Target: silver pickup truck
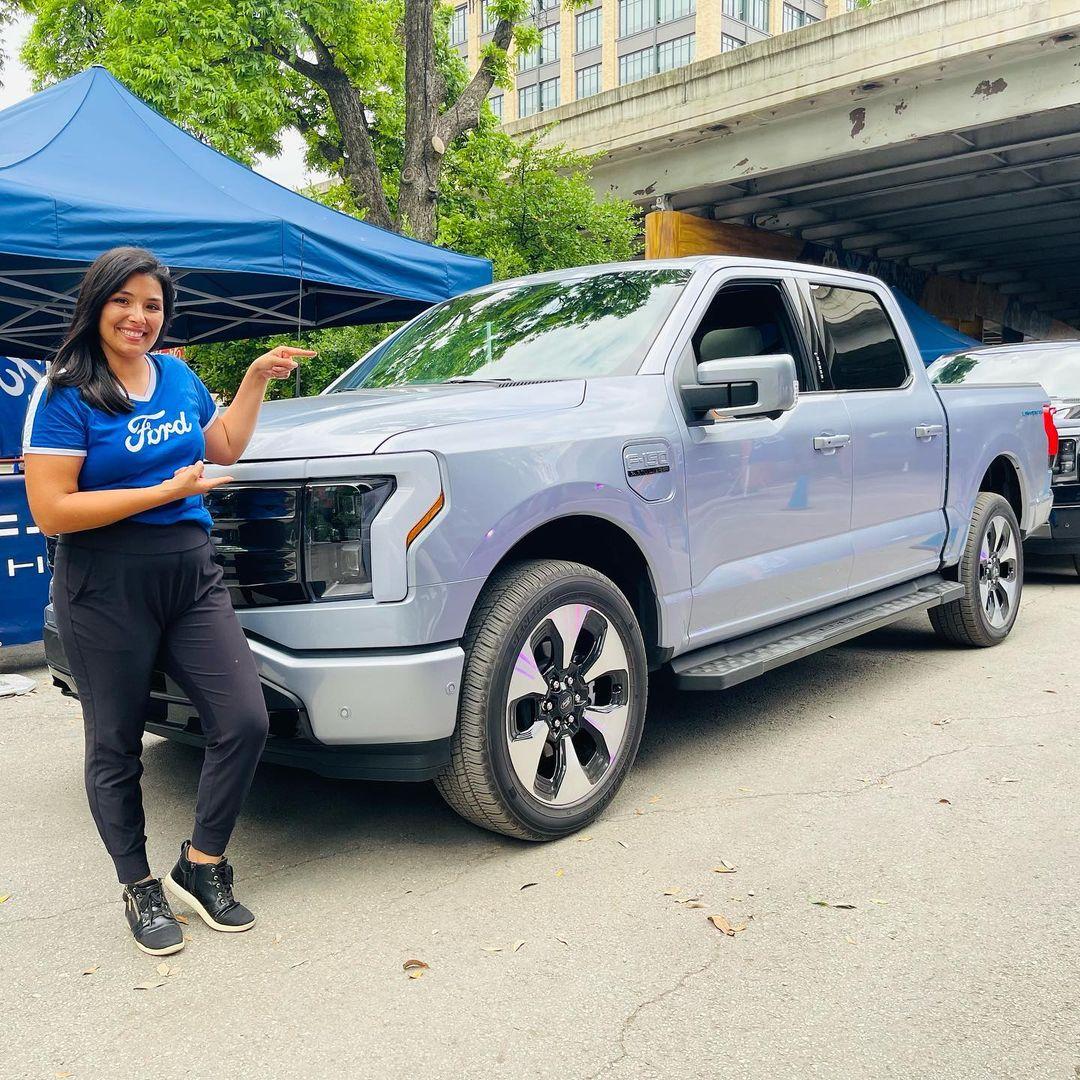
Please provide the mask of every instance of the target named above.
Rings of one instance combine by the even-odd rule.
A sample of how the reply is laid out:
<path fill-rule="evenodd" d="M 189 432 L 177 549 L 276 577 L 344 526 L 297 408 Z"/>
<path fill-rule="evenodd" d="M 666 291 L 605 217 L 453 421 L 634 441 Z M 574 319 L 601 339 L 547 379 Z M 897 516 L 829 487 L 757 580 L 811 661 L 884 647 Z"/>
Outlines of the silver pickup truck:
<path fill-rule="evenodd" d="M 635 757 L 644 724 L 649 673 L 667 666 L 683 689 L 719 690 L 922 609 L 947 642 L 991 647 L 1010 634 L 1022 595 L 1024 535 L 1045 524 L 1052 504 L 1043 390 L 1038 385 L 933 387 L 890 291 L 874 278 L 808 266 L 719 256 L 584 268 L 497 283 L 445 302 L 400 328 L 317 397 L 268 404 L 249 449 L 211 505 L 220 560 L 264 683 L 272 728 L 264 757 L 336 776 L 434 780 L 451 807 L 478 825 L 525 839 L 552 839 L 585 826 L 612 800 Z M 151 688 L 148 730 L 197 745 L 203 739 L 197 715 L 181 688 L 160 674 Z M 46 648 L 56 680 L 72 692 L 74 686 L 47 611 Z"/>

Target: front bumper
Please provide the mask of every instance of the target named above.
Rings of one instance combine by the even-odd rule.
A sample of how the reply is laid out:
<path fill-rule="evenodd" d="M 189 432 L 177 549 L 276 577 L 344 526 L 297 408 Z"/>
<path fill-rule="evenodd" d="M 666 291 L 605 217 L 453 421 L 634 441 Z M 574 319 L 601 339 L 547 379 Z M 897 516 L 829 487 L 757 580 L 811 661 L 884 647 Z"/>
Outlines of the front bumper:
<path fill-rule="evenodd" d="M 1024 546 L 1027 550 L 1039 554 L 1080 554 L 1080 505 L 1055 505 L 1050 514 L 1048 522 L 1027 535 Z"/>
<path fill-rule="evenodd" d="M 434 776 L 449 763 L 449 738 L 455 725 L 464 653 L 457 643 L 415 649 L 293 652 L 249 636 L 249 642 L 261 680 L 272 727 L 263 756 L 268 761 L 303 767 L 323 775 L 367 779 L 423 780 Z M 161 671 L 154 672 L 147 712 L 147 731 L 198 746 L 205 742 L 197 712 L 180 687 Z M 59 638 L 51 606 L 46 611 L 44 634 L 46 657 L 55 683 L 66 693 L 77 696 L 75 682 Z"/>

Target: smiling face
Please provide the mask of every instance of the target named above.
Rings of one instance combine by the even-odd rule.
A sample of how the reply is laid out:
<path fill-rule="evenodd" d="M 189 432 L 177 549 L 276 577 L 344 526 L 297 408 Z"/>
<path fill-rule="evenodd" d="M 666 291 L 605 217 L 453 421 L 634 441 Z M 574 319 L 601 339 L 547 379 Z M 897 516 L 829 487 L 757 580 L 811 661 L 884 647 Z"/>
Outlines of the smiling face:
<path fill-rule="evenodd" d="M 139 359 L 152 347 L 160 334 L 164 318 L 164 305 L 161 284 L 153 277 L 146 274 L 134 274 L 125 281 L 118 291 L 111 294 L 101 310 L 98 329 L 103 350 L 110 359 L 125 362 Z"/>

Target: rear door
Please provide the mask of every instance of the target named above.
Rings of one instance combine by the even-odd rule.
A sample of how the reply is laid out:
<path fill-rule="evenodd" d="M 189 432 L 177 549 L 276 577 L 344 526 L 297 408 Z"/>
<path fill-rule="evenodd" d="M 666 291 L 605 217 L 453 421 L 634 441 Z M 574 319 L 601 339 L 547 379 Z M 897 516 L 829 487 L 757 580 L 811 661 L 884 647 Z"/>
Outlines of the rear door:
<path fill-rule="evenodd" d="M 852 480 L 847 413 L 841 395 L 830 392 L 802 392 L 794 408 L 780 416 L 725 420 L 702 426 L 683 423 L 686 499 L 692 575 L 690 647 L 732 637 L 835 602 L 845 595 L 851 567 L 850 524 Z M 815 390 L 806 347 L 806 314 L 792 280 L 781 272 L 725 270 L 712 279 L 676 348 L 673 387 L 680 410 L 679 385 L 695 381 L 698 361 L 788 352 L 795 357 L 801 388 Z"/>
<path fill-rule="evenodd" d="M 845 400 L 853 437 L 850 448 L 853 472 L 851 595 L 863 594 L 938 568 L 946 530 L 944 508 L 947 441 L 945 411 L 922 371 L 913 371 L 900 336 L 880 296 L 842 277 L 830 279 L 827 273 L 806 276 L 802 289 L 815 327 L 815 365 L 824 384 Z"/>

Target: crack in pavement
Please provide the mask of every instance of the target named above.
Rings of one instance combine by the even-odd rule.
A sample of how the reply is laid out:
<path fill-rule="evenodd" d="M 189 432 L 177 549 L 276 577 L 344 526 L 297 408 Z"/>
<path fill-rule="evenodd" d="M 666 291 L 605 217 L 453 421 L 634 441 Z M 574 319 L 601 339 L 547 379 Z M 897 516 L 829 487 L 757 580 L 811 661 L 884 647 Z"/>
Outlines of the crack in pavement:
<path fill-rule="evenodd" d="M 630 1034 L 630 1030 L 643 1010 L 662 1001 L 685 987 L 689 980 L 709 969 L 717 958 L 715 954 L 706 963 L 686 973 L 673 985 L 644 1001 L 638 1003 L 621 1023 L 618 1036 L 620 1052 L 617 1056 L 603 1065 L 585 1080 L 593 1080 L 609 1071 L 632 1056 L 626 1046 L 626 1040 Z"/>

